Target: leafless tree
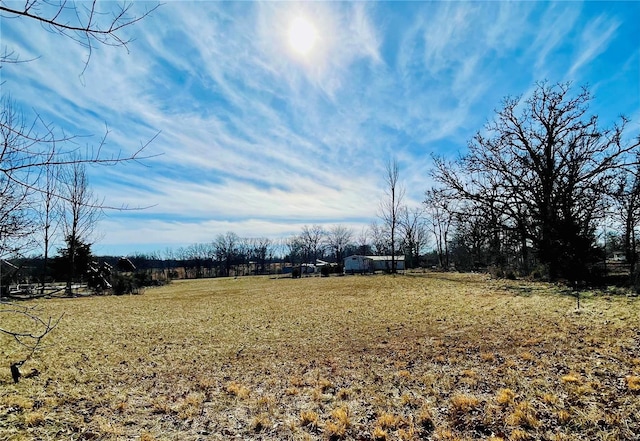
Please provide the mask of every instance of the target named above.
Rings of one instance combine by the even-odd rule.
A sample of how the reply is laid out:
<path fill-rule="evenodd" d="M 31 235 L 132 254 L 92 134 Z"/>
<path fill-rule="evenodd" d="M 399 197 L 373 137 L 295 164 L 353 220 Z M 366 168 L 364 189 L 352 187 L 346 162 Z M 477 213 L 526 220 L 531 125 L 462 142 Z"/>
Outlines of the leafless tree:
<path fill-rule="evenodd" d="M 453 198 L 451 192 L 442 189 L 432 188 L 425 193 L 425 198 L 424 202 L 425 208 L 425 213 L 428 219 L 431 232 L 436 240 L 436 250 L 438 257 L 440 269 L 449 270 L 449 242 L 451 230 L 454 223 L 456 212 L 454 206 L 456 202 Z"/>
<path fill-rule="evenodd" d="M 408 268 L 416 267 L 419 263 L 420 256 L 428 242 L 428 231 L 426 226 L 425 211 L 423 207 L 415 207 L 411 209 L 405 206 L 400 211 L 400 215 L 399 224 L 403 239 L 402 238 L 403 247 L 408 260 L 406 263 Z"/>
<path fill-rule="evenodd" d="M 374 221 L 369 225 L 368 229 L 368 233 L 371 239 L 371 243 L 373 248 L 374 253 L 379 256 L 390 254 L 389 244 L 390 242 L 390 231 L 386 228 L 387 226 Z"/>
<path fill-rule="evenodd" d="M 252 259 L 254 253 L 253 238 L 247 237 L 241 237 L 238 242 L 237 249 L 237 253 L 240 263 L 242 267 L 242 276 L 246 275 L 251 272 L 250 267 L 250 263 Z"/>
<path fill-rule="evenodd" d="M 391 273 L 396 273 L 397 267 L 396 261 L 397 245 L 397 231 L 399 224 L 400 211 L 403 205 L 404 193 L 404 188 L 400 185 L 399 178 L 399 166 L 397 160 L 394 159 L 387 162 L 385 170 L 385 194 L 380 204 L 378 215 L 389 232 L 389 246 L 391 257 Z"/>
<path fill-rule="evenodd" d="M 39 226 L 42 236 L 43 264 L 41 286 L 41 294 L 44 294 L 47 274 L 49 255 L 52 242 L 56 236 L 59 225 L 61 220 L 59 206 L 61 200 L 58 194 L 58 189 L 60 181 L 60 167 L 53 165 L 49 165 L 44 167 L 42 179 L 41 190 L 39 194 L 41 201 L 38 211 L 39 219 Z"/>
<path fill-rule="evenodd" d="M 637 255 L 636 231 L 640 225 L 640 165 L 628 170 L 621 170 L 616 188 L 612 195 L 613 196 L 615 217 L 621 223 L 623 230 L 622 238 L 623 238 L 622 244 L 625 252 L 627 262 L 631 265 L 632 277 L 636 271 Z"/>
<path fill-rule="evenodd" d="M 361 229 L 358 235 L 357 240 L 358 251 L 361 255 L 365 255 L 370 252 L 370 248 L 369 229 L 365 226 L 361 228 Z"/>
<path fill-rule="evenodd" d="M 284 238 L 282 243 L 282 247 L 287 255 L 288 254 L 290 262 L 294 267 L 296 263 L 302 264 L 304 258 L 303 253 L 303 245 L 301 239 L 299 235 L 295 235 L 288 237 Z"/>
<path fill-rule="evenodd" d="M 216 258 L 222 267 L 224 276 L 229 276 L 234 260 L 238 254 L 238 248 L 240 244 L 240 238 L 236 233 L 228 232 L 225 234 L 219 234 L 216 238 L 213 244 L 215 250 Z"/>
<path fill-rule="evenodd" d="M 201 278 L 205 275 L 203 271 L 210 269 L 214 253 L 213 246 L 209 244 L 199 243 L 194 243 L 184 249 L 185 267 L 187 267 L 194 270 L 193 277 L 196 278 Z"/>
<path fill-rule="evenodd" d="M 261 273 L 261 274 L 265 273 L 266 269 L 266 262 L 271 259 L 273 251 L 272 240 L 268 238 L 264 237 L 260 237 L 251 239 L 251 258 L 255 260 L 255 274 Z"/>
<path fill-rule="evenodd" d="M 81 153 L 76 136 L 57 131 L 53 123 L 48 123 L 37 113 L 30 123 L 15 110 L 8 91 L 3 87 L 0 126 L 3 136 L 3 153 L 0 157 L 0 178 L 29 192 L 41 192 L 40 179 L 44 169 L 51 166 L 71 164 L 75 162 L 108 165 L 140 160 L 154 156 L 146 154 L 145 150 L 155 137 L 143 143 L 132 153 L 121 153 L 105 154 L 105 142 L 109 133 L 108 128 L 97 145 Z M 71 2 L 64 0 L 26 0 L 22 2 L 0 2 L 0 19 L 5 20 L 23 18 L 39 22 L 49 31 L 79 43 L 88 49 L 87 63 L 96 44 L 125 47 L 131 40 L 123 34 L 125 29 L 146 17 L 160 5 L 154 4 L 138 14 L 134 13 L 134 2 L 118 5 L 112 2 Z M 5 49 L 0 57 L 0 69 L 4 64 L 19 61 L 19 57 L 11 50 Z"/>
<path fill-rule="evenodd" d="M 607 203 L 606 196 L 612 190 L 618 172 L 636 161 L 635 152 L 640 144 L 640 140 L 625 142 L 624 130 L 628 121 L 623 117 L 620 122 L 608 128 L 601 127 L 597 116 L 587 114 L 592 97 L 587 88 L 582 88 L 575 94 L 570 84 L 562 83 L 553 85 L 543 82 L 537 84 L 531 96 L 525 99 L 508 97 L 492 121 L 487 124 L 483 132 L 478 132 L 468 146 L 468 152 L 456 164 L 437 158 L 434 178 L 459 197 L 476 202 L 489 212 L 496 211 L 503 227 L 519 233 L 521 244 L 532 243 L 539 262 L 546 266 L 550 279 L 561 277 L 571 280 L 585 279 L 595 255 L 595 225 L 604 215 Z"/>
<path fill-rule="evenodd" d="M 33 202 L 32 196 L 33 192 L 30 187 L 20 185 L 14 169 L 20 166 L 23 160 L 21 152 L 25 147 L 25 140 L 15 130 L 25 130 L 25 124 L 21 113 L 15 109 L 10 98 L 4 96 L 0 102 L 0 156 L 0 258 L 10 256 L 17 252 L 20 247 L 25 247 L 25 241 L 29 241 L 36 228 L 32 214 Z"/>
<path fill-rule="evenodd" d="M 336 225 L 329 228 L 326 233 L 326 242 L 328 247 L 333 251 L 336 261 L 340 265 L 342 265 L 344 256 L 344 250 L 351 242 L 353 235 L 353 230 L 348 228 L 343 225 Z"/>
<path fill-rule="evenodd" d="M 322 240 L 325 234 L 323 227 L 319 225 L 311 225 L 313 226 L 303 225 L 300 239 L 307 259 L 312 259 L 311 263 L 315 264 L 322 246 Z"/>
<path fill-rule="evenodd" d="M 97 222 L 102 213 L 102 205 L 90 188 L 85 164 L 81 162 L 73 162 L 61 171 L 61 191 L 62 203 L 60 204 L 62 225 L 64 235 L 68 248 L 69 265 L 66 286 L 66 295 L 72 295 L 72 284 L 76 275 L 76 258 L 79 244 L 90 244 L 90 239 L 95 230 Z"/>

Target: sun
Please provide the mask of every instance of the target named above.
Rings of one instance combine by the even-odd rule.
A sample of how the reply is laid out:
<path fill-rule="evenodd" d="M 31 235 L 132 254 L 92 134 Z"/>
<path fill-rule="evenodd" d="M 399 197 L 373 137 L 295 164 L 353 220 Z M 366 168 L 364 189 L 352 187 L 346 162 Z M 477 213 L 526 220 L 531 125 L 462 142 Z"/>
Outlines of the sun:
<path fill-rule="evenodd" d="M 314 47 L 318 39 L 317 31 L 313 23 L 303 17 L 298 16 L 290 23 L 289 30 L 289 44 L 294 51 L 302 55 L 308 54 Z"/>

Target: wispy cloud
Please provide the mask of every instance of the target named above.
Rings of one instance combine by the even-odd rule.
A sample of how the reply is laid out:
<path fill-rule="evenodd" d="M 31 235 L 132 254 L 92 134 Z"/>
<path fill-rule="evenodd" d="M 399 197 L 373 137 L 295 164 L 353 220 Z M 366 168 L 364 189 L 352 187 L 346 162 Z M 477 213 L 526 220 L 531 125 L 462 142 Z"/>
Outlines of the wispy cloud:
<path fill-rule="evenodd" d="M 575 27 L 576 22 L 579 18 L 582 9 L 580 4 L 562 3 L 551 3 L 539 19 L 541 26 L 537 27 L 534 40 L 529 49 L 535 58 L 535 69 L 539 76 L 546 78 L 550 72 L 550 68 L 555 67 L 557 63 L 551 57 L 555 58 L 564 56 L 561 51 L 563 47 L 572 44 L 568 40 L 575 31 Z"/>
<path fill-rule="evenodd" d="M 603 53 L 611 42 L 614 35 L 621 23 L 616 19 L 610 18 L 604 14 L 601 14 L 588 22 L 581 35 L 580 43 L 577 49 L 577 55 L 568 73 L 568 78 L 573 78 L 582 67 L 594 61 L 599 55 Z"/>

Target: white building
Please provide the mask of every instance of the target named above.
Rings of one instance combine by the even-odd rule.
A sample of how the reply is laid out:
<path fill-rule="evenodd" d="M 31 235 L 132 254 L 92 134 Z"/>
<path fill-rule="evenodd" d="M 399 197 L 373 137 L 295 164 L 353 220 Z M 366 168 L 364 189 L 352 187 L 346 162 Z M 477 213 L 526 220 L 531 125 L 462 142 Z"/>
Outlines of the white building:
<path fill-rule="evenodd" d="M 370 257 L 359 255 L 352 255 L 344 259 L 344 274 L 365 273 L 374 273 L 374 268 L 373 261 Z"/>
<path fill-rule="evenodd" d="M 372 273 L 376 271 L 391 271 L 392 261 L 392 256 L 368 256 L 355 255 L 344 258 L 344 273 L 348 274 L 355 273 Z M 405 268 L 404 256 L 395 256 L 395 262 L 396 270 L 404 270 Z"/>

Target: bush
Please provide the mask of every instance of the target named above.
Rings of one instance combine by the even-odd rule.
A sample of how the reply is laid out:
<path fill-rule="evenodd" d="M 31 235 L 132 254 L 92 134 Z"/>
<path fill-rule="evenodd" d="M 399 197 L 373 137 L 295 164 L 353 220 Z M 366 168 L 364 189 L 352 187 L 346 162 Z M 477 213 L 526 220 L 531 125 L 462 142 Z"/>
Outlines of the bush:
<path fill-rule="evenodd" d="M 114 274 L 112 277 L 112 291 L 114 295 L 120 295 L 127 294 L 138 293 L 138 287 L 135 282 L 133 275 Z"/>
<path fill-rule="evenodd" d="M 325 265 L 321 267 L 321 276 L 324 277 L 329 277 L 330 271 L 330 267 L 327 265 Z"/>
<path fill-rule="evenodd" d="M 133 294 L 138 294 L 141 288 L 152 286 L 160 286 L 164 284 L 164 282 L 153 279 L 150 273 L 142 271 L 143 272 L 131 273 L 116 273 L 111 275 L 112 292 L 114 295 Z"/>
<path fill-rule="evenodd" d="M 516 272 L 511 268 L 503 268 L 499 266 L 489 266 L 487 269 L 490 274 L 492 278 L 501 279 L 516 280 L 517 276 Z"/>
<path fill-rule="evenodd" d="M 146 272 L 137 272 L 133 274 L 133 278 L 134 284 L 138 287 L 152 286 L 156 283 L 155 282 L 152 278 L 151 274 Z"/>

